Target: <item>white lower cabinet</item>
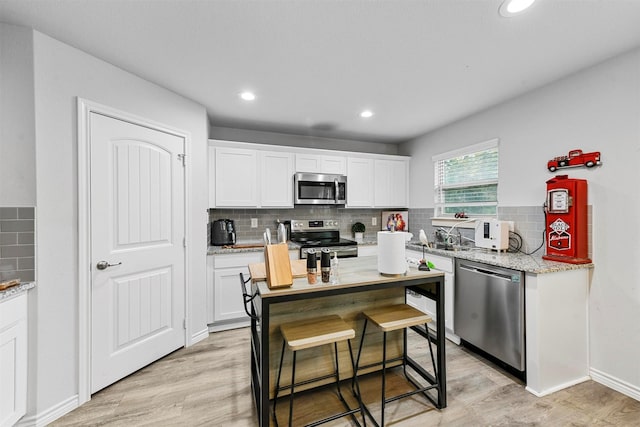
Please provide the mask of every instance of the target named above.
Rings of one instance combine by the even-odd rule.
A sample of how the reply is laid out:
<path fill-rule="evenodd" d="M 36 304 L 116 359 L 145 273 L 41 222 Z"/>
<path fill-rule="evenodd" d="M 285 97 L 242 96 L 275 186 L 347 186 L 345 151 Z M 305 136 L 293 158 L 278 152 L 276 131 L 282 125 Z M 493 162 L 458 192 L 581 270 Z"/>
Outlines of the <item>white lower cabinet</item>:
<path fill-rule="evenodd" d="M 454 334 L 454 295 L 455 289 L 454 262 L 453 258 L 434 255 L 427 253 L 425 255 L 426 260 L 434 264 L 436 270 L 442 271 L 445 276 L 445 325 L 446 335 L 449 339 L 457 344 L 460 344 L 460 338 Z M 434 319 L 434 323 L 438 321 L 436 314 L 436 303 L 432 300 L 413 293 L 407 293 L 407 303 L 427 313 Z M 422 259 L 422 253 L 417 251 L 407 250 L 406 257 L 417 259 Z"/>
<path fill-rule="evenodd" d="M 358 248 L 358 256 L 376 256 L 378 252 L 377 249 L 377 245 L 359 245 Z"/>
<path fill-rule="evenodd" d="M 27 294 L 23 293 L 0 303 L 0 427 L 13 426 L 26 413 L 27 385 Z"/>
<path fill-rule="evenodd" d="M 239 274 L 243 273 L 245 280 L 250 277 L 248 268 L 249 264 L 265 262 L 263 251 L 212 255 L 207 257 L 208 307 L 208 322 L 210 331 L 218 331 L 248 326 L 250 321 L 244 309 L 244 302 Z M 298 259 L 298 250 L 289 252 L 290 259 Z M 250 284 L 247 284 L 247 289 L 250 293 Z"/>

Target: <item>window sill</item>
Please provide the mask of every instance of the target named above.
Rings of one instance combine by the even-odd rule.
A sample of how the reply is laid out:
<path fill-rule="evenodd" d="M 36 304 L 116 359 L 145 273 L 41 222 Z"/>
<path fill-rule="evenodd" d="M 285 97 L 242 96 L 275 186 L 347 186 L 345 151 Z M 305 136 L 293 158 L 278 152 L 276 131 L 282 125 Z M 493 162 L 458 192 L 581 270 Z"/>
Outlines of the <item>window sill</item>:
<path fill-rule="evenodd" d="M 431 219 L 432 226 L 437 227 L 452 227 L 470 229 L 475 229 L 475 223 L 477 219 L 473 218 L 457 218 L 439 217 L 435 217 Z"/>

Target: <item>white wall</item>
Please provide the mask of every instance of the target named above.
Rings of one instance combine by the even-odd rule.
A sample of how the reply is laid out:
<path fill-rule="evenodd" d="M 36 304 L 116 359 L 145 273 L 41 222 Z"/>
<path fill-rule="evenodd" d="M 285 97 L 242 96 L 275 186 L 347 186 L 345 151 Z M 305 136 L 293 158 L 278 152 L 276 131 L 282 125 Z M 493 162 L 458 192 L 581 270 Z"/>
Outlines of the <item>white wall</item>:
<path fill-rule="evenodd" d="M 208 124 L 205 109 L 193 102 L 40 33 L 33 31 L 35 102 L 37 213 L 37 270 L 38 284 L 34 298 L 37 305 L 37 317 L 32 329 L 36 363 L 30 370 L 31 384 L 28 414 L 45 414 L 78 394 L 78 289 L 77 264 L 78 254 L 76 97 L 80 97 L 167 125 L 191 133 L 189 164 L 191 192 L 187 195 L 192 213 L 187 239 L 191 250 L 191 258 L 188 266 L 190 297 L 190 331 L 195 334 L 206 330 L 205 288 L 207 209 L 206 171 Z"/>
<path fill-rule="evenodd" d="M 432 155 L 493 138 L 500 138 L 499 202 L 500 206 L 535 206 L 544 203 L 546 183 L 553 175 L 546 170 L 546 161 L 574 148 L 602 152 L 603 166 L 589 170 L 580 168 L 562 170 L 558 173 L 589 180 L 589 202 L 593 210 L 593 260 L 595 264 L 590 293 L 590 359 L 593 372 L 600 374 L 597 379 L 640 399 L 640 320 L 640 283 L 637 264 L 640 254 L 638 242 L 640 235 L 640 200 L 638 187 L 640 164 L 640 50 L 635 50 L 518 98 L 399 146 L 399 154 L 412 155 L 410 200 L 413 208 L 433 207 L 433 176 Z"/>
<path fill-rule="evenodd" d="M 35 206 L 36 193 L 35 176 L 35 143 L 34 120 L 33 64 L 32 49 L 32 32 L 27 28 L 0 23 L 0 206 Z"/>

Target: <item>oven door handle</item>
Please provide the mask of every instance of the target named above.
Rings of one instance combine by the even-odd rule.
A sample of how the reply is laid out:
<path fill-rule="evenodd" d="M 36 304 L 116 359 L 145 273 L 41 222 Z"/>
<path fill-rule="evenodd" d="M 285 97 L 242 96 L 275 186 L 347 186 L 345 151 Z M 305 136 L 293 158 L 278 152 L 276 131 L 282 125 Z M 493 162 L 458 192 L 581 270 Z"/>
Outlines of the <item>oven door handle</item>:
<path fill-rule="evenodd" d="M 337 250 L 332 251 L 334 252 L 338 252 L 343 254 L 346 253 L 356 252 L 357 254 L 357 247 L 347 247 L 345 248 L 337 248 Z"/>

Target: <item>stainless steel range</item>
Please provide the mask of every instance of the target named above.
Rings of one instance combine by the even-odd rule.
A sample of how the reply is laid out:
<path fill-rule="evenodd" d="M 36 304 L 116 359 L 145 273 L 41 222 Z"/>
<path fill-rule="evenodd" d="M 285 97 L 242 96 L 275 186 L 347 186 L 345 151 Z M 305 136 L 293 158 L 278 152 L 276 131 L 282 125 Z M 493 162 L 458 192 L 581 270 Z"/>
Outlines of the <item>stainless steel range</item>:
<path fill-rule="evenodd" d="M 357 257 L 358 251 L 357 242 L 350 240 L 340 238 L 339 227 L 339 222 L 336 220 L 291 220 L 291 224 L 290 241 L 301 245 L 299 259 L 306 259 L 308 249 L 314 249 L 318 251 L 325 248 L 337 253 L 338 258 Z"/>

